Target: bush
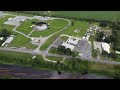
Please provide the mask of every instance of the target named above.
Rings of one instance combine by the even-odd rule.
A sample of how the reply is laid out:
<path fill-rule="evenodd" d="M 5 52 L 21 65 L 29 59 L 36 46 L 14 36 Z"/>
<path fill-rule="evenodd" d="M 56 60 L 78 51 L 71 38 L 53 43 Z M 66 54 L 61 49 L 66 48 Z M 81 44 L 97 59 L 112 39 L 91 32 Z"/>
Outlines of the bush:
<path fill-rule="evenodd" d="M 105 27 L 109 24 L 107 22 L 100 22 L 100 27 Z"/>

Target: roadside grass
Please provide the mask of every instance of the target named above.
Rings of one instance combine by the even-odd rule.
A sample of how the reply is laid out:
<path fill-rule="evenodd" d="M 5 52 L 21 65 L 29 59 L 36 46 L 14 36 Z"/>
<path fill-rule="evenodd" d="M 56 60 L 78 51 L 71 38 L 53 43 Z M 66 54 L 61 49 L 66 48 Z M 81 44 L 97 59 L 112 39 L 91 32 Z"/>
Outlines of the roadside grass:
<path fill-rule="evenodd" d="M 86 61 L 88 62 L 87 66 L 88 64 L 88 73 L 94 73 L 100 75 L 105 75 L 111 77 L 115 76 L 114 75 L 115 69 L 114 70 L 115 65 L 109 64 L 105 64 L 97 62 L 90 61 Z M 77 60 L 73 58 L 74 59 L 66 58 L 64 62 L 65 62 L 68 66 L 71 61 L 72 63 L 72 60 Z M 75 64 L 78 65 L 80 65 L 80 63 Z M 84 61 L 82 60 L 82 62 L 86 62 Z M 84 65 L 84 63 L 81 64 Z"/>
<path fill-rule="evenodd" d="M 91 35 L 89 39 L 92 45 L 92 57 L 95 58 L 97 57 L 97 54 L 94 49 L 94 45 L 93 40 L 94 42 L 94 36 Z"/>
<path fill-rule="evenodd" d="M 21 32 L 27 35 L 33 30 L 33 27 L 29 27 L 32 26 L 32 22 L 39 22 L 40 20 L 35 19 L 31 20 L 27 19 L 29 20 L 22 22 L 20 26 L 18 26 L 16 30 Z"/>
<path fill-rule="evenodd" d="M 61 35 L 62 31 L 61 31 L 59 32 L 58 32 L 49 38 L 47 40 L 40 48 L 40 50 L 46 50 L 56 39 L 58 37 Z"/>
<path fill-rule="evenodd" d="M 46 56 L 46 58 L 54 61 L 62 61 L 64 59 L 62 57 L 58 57 L 50 56 Z"/>
<path fill-rule="evenodd" d="M 3 29 L 7 29 L 9 31 L 13 31 L 11 30 L 15 27 L 14 26 L 5 24 L 3 23 L 5 22 L 9 19 L 7 18 L 12 18 L 14 16 L 10 16 L 6 15 L 5 17 L 0 18 L 0 31 Z"/>
<path fill-rule="evenodd" d="M 17 52 L 6 51 L 0 50 L 0 56 L 4 56 L 7 57 L 5 56 L 10 57 L 23 58 L 32 58 L 32 55 L 30 54 Z"/>
<path fill-rule="evenodd" d="M 70 37 L 65 36 L 61 36 L 60 38 L 65 41 Z"/>
<path fill-rule="evenodd" d="M 19 52 L 7 51 L 0 50 L 0 57 L 6 57 L 6 56 L 10 58 L 18 58 L 18 60 L 21 59 L 25 59 L 27 61 L 33 60 L 34 62 L 34 59 L 32 59 L 33 54 L 32 56 L 32 54 Z M 42 55 L 36 55 L 36 58 L 40 60 L 43 59 Z M 14 59 L 13 62 L 16 62 Z M 6 61 L 7 61 L 7 60 L 6 59 Z M 11 61 L 11 63 L 12 63 L 12 62 Z M 6 63 L 5 62 L 5 64 L 6 64 Z"/>
<path fill-rule="evenodd" d="M 56 54 L 62 54 L 56 49 L 58 48 L 52 47 L 51 47 L 49 51 L 49 53 Z"/>
<path fill-rule="evenodd" d="M 89 23 L 84 21 L 79 21 L 73 20 L 74 24 L 67 28 L 64 32 L 64 34 L 65 34 L 73 36 L 80 36 L 80 37 L 84 36 L 84 35 L 87 30 L 89 26 Z M 75 29 L 79 29 L 79 32 L 74 32 L 74 30 L 77 30 Z"/>
<path fill-rule="evenodd" d="M 110 64 L 105 64 L 94 62 L 93 64 L 91 61 L 90 69 L 93 70 L 103 71 L 101 70 L 106 71 L 113 73 L 114 71 L 114 65 Z"/>
<path fill-rule="evenodd" d="M 65 27 L 67 27 L 65 26 L 69 23 L 65 20 L 60 19 L 57 19 L 53 20 L 49 20 L 45 22 L 48 22 L 50 26 L 49 27 L 48 29 L 41 31 L 35 31 L 29 36 L 34 37 L 41 37 L 39 36 L 44 37 L 45 37 L 50 35 L 56 32 Z"/>
<path fill-rule="evenodd" d="M 94 73 L 92 72 L 96 73 L 110 76 L 113 76 L 114 74 L 115 69 L 114 68 L 115 65 L 109 64 L 104 64 L 96 62 L 91 62 L 91 64 L 89 66 L 90 72 Z"/>
<path fill-rule="evenodd" d="M 64 16 L 68 17 L 66 16 L 71 17 L 81 18 L 90 19 L 103 20 L 105 20 L 112 21 L 116 19 L 118 11 L 53 11 L 54 15 L 58 16 L 62 16 L 66 17 Z"/>
<path fill-rule="evenodd" d="M 77 21 L 76 20 L 74 26 L 69 26 L 68 28 L 61 32 L 59 32 L 49 38 L 40 48 L 40 50 L 46 50 L 55 40 L 58 36 L 62 33 L 74 36 L 79 35 L 79 36 L 83 36 L 85 32 L 86 32 L 89 25 L 89 23 L 87 26 L 87 22 Z M 79 27 L 82 26 L 82 28 L 79 33 L 80 34 L 75 33 L 74 30 Z M 87 27 L 84 27 L 85 26 Z"/>
<path fill-rule="evenodd" d="M 25 47 L 29 49 L 35 49 L 37 46 L 31 44 L 30 41 L 32 41 L 28 38 L 27 38 L 24 36 L 20 34 L 18 34 L 9 45 L 9 47 Z"/>
<path fill-rule="evenodd" d="M 55 65 L 54 63 L 44 61 L 42 55 L 36 55 L 36 58 L 34 59 L 32 59 L 33 54 L 32 56 L 32 54 L 24 53 L 16 52 L 4 51 L 0 50 L 0 64 L 15 65 L 23 66 L 24 67 L 30 67 L 40 70 L 53 70 L 51 71 L 56 70 Z"/>

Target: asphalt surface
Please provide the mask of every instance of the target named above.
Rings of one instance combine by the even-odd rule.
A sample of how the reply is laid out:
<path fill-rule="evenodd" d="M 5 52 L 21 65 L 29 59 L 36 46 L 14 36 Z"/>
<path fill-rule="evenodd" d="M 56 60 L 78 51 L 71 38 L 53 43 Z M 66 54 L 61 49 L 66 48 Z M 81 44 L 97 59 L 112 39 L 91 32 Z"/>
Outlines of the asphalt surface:
<path fill-rule="evenodd" d="M 16 80 L 16 78 L 19 79 L 112 79 L 112 78 L 104 76 L 98 75 L 100 76 L 93 74 L 89 74 L 83 75 L 79 73 L 73 73 L 65 72 L 61 72 L 60 76 L 58 73 L 59 72 L 53 71 L 43 70 L 39 70 L 28 67 L 24 67 L 13 65 L 5 65 L 1 64 L 3 65 L 0 64 L 0 76 L 5 76 L 3 75 L 7 76 L 5 75 L 9 76 L 13 76 Z"/>

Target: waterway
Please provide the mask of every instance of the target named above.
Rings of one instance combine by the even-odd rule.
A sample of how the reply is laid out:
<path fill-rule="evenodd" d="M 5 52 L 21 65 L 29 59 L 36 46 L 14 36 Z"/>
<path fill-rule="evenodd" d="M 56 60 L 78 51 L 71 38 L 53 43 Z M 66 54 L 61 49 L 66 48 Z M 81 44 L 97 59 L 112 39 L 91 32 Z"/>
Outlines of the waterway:
<path fill-rule="evenodd" d="M 13 65 L 8 65 L 0 64 L 0 76 L 11 76 L 15 78 L 16 79 L 112 79 L 112 78 L 104 76 L 93 74 L 87 74 L 83 75 L 79 73 L 61 72 L 60 76 L 58 73 L 59 72 L 53 71 L 43 70 L 39 70 L 29 67 L 25 67 Z"/>

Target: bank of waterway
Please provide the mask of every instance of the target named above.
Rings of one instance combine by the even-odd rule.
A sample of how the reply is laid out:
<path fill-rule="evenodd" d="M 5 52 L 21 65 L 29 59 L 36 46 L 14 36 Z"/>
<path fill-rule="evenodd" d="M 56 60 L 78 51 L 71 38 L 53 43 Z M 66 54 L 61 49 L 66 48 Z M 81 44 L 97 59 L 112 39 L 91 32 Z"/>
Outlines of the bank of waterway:
<path fill-rule="evenodd" d="M 62 72 L 59 76 L 58 72 L 54 71 L 43 70 L 39 70 L 29 67 L 25 67 L 13 65 L 10 65 L 0 64 L 0 76 L 8 76 L 13 77 L 19 79 L 111 79 L 111 78 L 104 76 L 102 76 L 94 74 L 89 74 L 83 75 L 79 73 L 78 73 Z"/>

